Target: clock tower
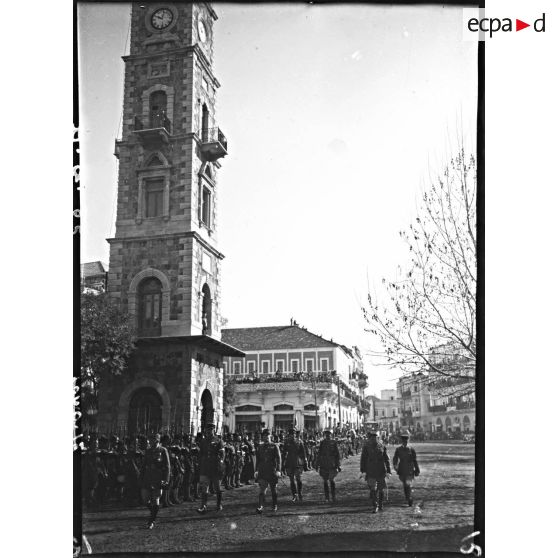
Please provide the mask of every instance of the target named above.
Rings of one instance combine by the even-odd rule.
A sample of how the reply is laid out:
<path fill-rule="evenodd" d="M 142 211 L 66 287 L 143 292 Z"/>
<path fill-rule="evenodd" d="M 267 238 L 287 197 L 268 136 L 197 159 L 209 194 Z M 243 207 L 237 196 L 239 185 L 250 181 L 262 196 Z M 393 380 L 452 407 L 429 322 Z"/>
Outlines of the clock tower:
<path fill-rule="evenodd" d="M 168 3 L 133 3 L 131 14 L 130 55 L 124 57 L 125 69 L 122 138 L 115 143 L 115 155 L 119 161 L 117 214 L 115 236 L 111 238 L 108 292 L 129 314 L 138 334 L 137 346 L 126 373 L 117 378 L 103 378 L 99 398 L 99 428 L 129 434 L 153 431 L 195 432 L 208 420 L 222 426 L 223 357 L 244 354 L 221 341 L 220 282 L 221 253 L 217 244 L 218 172 L 228 148 L 226 137 L 217 124 L 215 112 L 216 92 L 220 85 L 212 70 L 214 26 L 217 16 L 210 4 Z"/>

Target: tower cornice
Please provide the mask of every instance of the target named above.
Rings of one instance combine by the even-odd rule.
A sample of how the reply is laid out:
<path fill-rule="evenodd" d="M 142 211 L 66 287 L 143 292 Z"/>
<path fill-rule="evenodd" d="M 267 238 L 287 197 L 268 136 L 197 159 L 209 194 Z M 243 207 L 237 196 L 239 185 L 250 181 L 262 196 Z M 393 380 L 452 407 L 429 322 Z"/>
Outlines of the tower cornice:
<path fill-rule="evenodd" d="M 219 88 L 221 85 L 213 73 L 211 67 L 210 62 L 205 54 L 198 44 L 181 47 L 166 50 L 161 52 L 136 54 L 122 56 L 122 60 L 125 62 L 130 61 L 134 61 L 145 60 L 165 56 L 189 53 L 195 53 L 198 57 L 205 71 L 207 72 L 215 87 Z"/>

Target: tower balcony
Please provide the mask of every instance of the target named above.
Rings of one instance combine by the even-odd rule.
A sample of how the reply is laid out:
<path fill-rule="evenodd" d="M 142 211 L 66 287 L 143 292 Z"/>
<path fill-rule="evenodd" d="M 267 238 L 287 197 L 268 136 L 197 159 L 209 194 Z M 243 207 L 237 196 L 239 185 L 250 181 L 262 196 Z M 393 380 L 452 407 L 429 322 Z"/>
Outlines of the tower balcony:
<path fill-rule="evenodd" d="M 200 149 L 202 155 L 206 161 L 215 161 L 227 155 L 227 140 L 225 136 L 219 128 L 215 127 L 202 130 Z"/>
<path fill-rule="evenodd" d="M 171 133 L 171 125 L 170 121 L 164 113 L 152 116 L 148 128 L 145 128 L 140 118 L 136 117 L 134 124 L 134 129 L 133 133 L 137 135 L 142 144 L 152 146 L 163 143 L 168 144 Z"/>

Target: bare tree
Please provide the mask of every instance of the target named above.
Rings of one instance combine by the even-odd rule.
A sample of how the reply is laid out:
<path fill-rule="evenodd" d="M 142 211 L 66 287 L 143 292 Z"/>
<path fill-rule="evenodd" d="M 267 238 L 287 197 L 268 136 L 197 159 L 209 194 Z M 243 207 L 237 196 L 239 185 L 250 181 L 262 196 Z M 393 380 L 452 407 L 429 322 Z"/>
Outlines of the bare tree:
<path fill-rule="evenodd" d="M 477 267 L 476 226 L 476 160 L 461 148 L 442 173 L 423 193 L 415 222 L 399 234 L 409 247 L 410 261 L 404 269 L 399 265 L 395 281 L 382 280 L 386 296 L 381 300 L 369 293 L 367 306 L 362 308 L 368 330 L 380 340 L 382 349 L 371 353 L 381 363 L 408 372 L 427 372 L 432 389 L 446 395 L 463 395 L 474 390 L 476 359 L 476 271 Z"/>

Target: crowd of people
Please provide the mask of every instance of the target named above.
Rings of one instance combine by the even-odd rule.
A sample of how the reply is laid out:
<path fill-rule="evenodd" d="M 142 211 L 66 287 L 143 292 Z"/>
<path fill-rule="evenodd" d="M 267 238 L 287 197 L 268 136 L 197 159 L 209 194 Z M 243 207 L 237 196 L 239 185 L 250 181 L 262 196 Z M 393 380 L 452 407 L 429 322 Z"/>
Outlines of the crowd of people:
<path fill-rule="evenodd" d="M 208 498 L 215 496 L 217 512 L 223 510 L 223 491 L 233 490 L 244 485 L 257 484 L 259 488 L 257 512 L 262 513 L 268 487 L 271 493 L 271 510 L 277 511 L 277 482 L 283 476 L 288 477 L 293 503 L 304 498 L 302 476 L 305 471 L 316 470 L 323 479 L 324 501 L 336 502 L 335 476 L 341 471 L 341 462 L 352 455 L 361 454 L 360 469 L 366 476 L 374 513 L 383 508 L 383 492 L 386 474 L 391 474 L 390 464 L 385 445 L 376 432 L 369 432 L 367 437 L 363 432 L 347 431 L 299 432 L 294 428 L 273 434 L 267 429 L 254 433 L 216 435 L 214 424 L 206 424 L 204 430 L 195 436 L 185 435 L 152 434 L 129 437 L 87 435 L 84 439 L 82 461 L 82 490 L 86 509 L 91 510 L 113 505 L 129 506 L 146 505 L 150 511 L 148 527 L 153 528 L 159 508 L 197 501 L 199 514 L 207 513 Z M 402 433 L 403 444 L 396 451 L 393 463 L 403 483 L 406 499 L 412 505 L 411 489 L 412 479 L 419 473 L 415 450 L 407 446 L 408 433 Z"/>

